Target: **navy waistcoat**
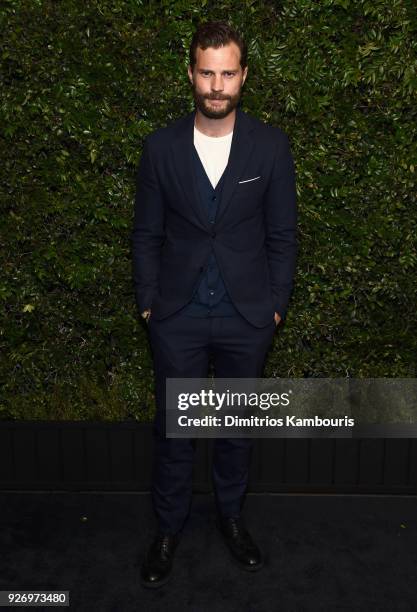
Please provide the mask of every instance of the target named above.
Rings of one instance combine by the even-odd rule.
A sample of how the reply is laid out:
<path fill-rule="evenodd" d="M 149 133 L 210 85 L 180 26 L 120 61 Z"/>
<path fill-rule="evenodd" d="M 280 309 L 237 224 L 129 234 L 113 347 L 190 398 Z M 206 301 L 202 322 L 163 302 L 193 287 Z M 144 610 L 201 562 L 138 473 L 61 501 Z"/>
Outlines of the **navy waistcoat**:
<path fill-rule="evenodd" d="M 234 316 L 239 314 L 231 301 L 226 289 L 215 256 L 213 249 L 198 281 L 191 301 L 184 309 L 185 313 L 195 316 Z M 195 146 L 193 146 L 193 167 L 201 203 L 210 223 L 214 225 L 219 202 L 221 198 L 225 175 L 227 171 L 227 166 L 215 188 L 211 184 Z"/>

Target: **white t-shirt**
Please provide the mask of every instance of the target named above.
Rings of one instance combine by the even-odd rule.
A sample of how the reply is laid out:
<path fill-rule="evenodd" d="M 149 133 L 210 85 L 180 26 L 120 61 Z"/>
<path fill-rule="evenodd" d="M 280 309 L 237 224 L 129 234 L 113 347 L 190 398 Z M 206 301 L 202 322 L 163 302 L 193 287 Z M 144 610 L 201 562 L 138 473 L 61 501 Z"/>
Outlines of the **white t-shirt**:
<path fill-rule="evenodd" d="M 213 137 L 205 135 L 194 126 L 194 144 L 207 175 L 214 189 L 215 188 L 223 173 L 227 165 L 230 151 L 233 132 L 221 137 Z"/>

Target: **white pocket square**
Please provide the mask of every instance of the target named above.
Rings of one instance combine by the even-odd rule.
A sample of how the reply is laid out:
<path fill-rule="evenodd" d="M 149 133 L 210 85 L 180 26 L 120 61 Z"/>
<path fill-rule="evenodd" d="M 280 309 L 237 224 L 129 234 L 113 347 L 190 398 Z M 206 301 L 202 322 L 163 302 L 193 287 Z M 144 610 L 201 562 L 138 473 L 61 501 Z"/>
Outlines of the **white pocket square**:
<path fill-rule="evenodd" d="M 239 184 L 240 184 L 253 181 L 258 179 L 262 177 L 258 176 L 256 177 L 240 181 L 239 180 Z"/>

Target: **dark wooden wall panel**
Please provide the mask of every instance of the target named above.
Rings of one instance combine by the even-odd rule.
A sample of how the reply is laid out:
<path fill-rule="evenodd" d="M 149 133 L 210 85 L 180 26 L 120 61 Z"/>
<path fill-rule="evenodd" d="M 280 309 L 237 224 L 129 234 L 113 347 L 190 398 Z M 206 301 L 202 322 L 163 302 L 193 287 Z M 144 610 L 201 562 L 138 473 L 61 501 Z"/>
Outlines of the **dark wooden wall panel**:
<path fill-rule="evenodd" d="M 412 488 L 417 488 L 417 439 L 410 439 L 410 450 L 408 470 L 408 485 L 414 487 Z"/>
<path fill-rule="evenodd" d="M 376 485 L 383 484 L 384 480 L 384 439 L 364 439 L 360 441 L 359 476 L 359 483 L 366 485 Z"/>
<path fill-rule="evenodd" d="M 133 436 L 134 454 L 133 458 L 134 466 L 134 478 L 138 486 L 142 490 L 149 490 L 151 481 L 152 471 L 153 455 L 154 451 L 151 427 L 143 426 L 142 427 L 138 427 L 133 430 Z"/>
<path fill-rule="evenodd" d="M 410 440 L 398 439 L 393 438 L 385 440 L 385 450 L 383 470 L 384 472 L 384 484 L 391 486 L 408 486 L 408 467 L 410 459 L 410 451 L 411 447 Z"/>
<path fill-rule="evenodd" d="M 62 480 L 63 476 L 62 463 L 62 456 L 60 440 L 60 436 L 61 430 L 49 428 L 47 429 L 41 429 L 36 432 L 37 477 L 41 481 L 57 481 Z"/>
<path fill-rule="evenodd" d="M 115 429 L 109 431 L 110 455 L 110 472 L 109 476 L 111 481 L 121 481 L 125 480 L 129 481 L 133 481 L 135 477 L 134 462 L 134 438 L 132 430 L 119 430 Z"/>
<path fill-rule="evenodd" d="M 213 440 L 206 441 L 205 439 L 203 444 L 199 443 L 202 442 L 197 440 L 193 443 L 194 447 L 194 451 L 193 482 L 193 486 L 196 491 L 201 491 L 201 492 L 210 490 L 211 484 L 211 461 L 213 449 L 212 444 Z"/>
<path fill-rule="evenodd" d="M 334 484 L 339 486 L 342 485 L 353 485 L 358 482 L 359 468 L 359 456 L 360 440 L 356 439 L 337 439 L 335 445 L 333 461 L 334 461 Z"/>
<path fill-rule="evenodd" d="M 32 429 L 17 429 L 13 431 L 13 459 L 15 467 L 15 477 L 16 481 L 38 481 L 37 457 L 35 452 L 36 446 L 36 430 Z"/>
<path fill-rule="evenodd" d="M 150 491 L 154 448 L 151 423 L 31 422 L 0 422 L 0 487 L 4 490 L 87 490 Z M 254 440 L 248 492 L 341 493 L 398 493 L 417 494 L 417 439 L 382 439 L 330 438 L 316 439 L 294 438 L 266 438 Z M 194 443 L 193 487 L 195 491 L 212 492 L 211 473 L 214 439 L 197 439 Z"/>
<path fill-rule="evenodd" d="M 84 476 L 84 467 L 86 463 L 85 459 L 84 444 L 84 430 L 71 427 L 65 427 L 65 426 L 60 429 L 61 433 L 61 445 L 63 472 L 63 482 L 74 482 L 83 480 Z"/>
<path fill-rule="evenodd" d="M 14 472 L 13 439 L 12 441 L 13 434 L 12 430 L 8 428 L 3 428 L 5 429 L 0 429 L 0 482 L 14 477 Z"/>
<path fill-rule="evenodd" d="M 257 439 L 254 449 L 250 476 L 251 482 L 258 483 L 268 488 L 274 483 L 285 483 L 285 466 L 286 442 L 284 438 L 266 438 L 264 439 Z"/>
<path fill-rule="evenodd" d="M 335 439 L 311 439 L 310 444 L 310 474 L 309 483 L 312 484 L 330 487 L 333 483 L 334 479 L 334 465 L 333 461 L 335 450 Z"/>
<path fill-rule="evenodd" d="M 84 433 L 84 439 L 86 463 L 85 475 L 87 480 L 108 482 L 110 479 L 110 457 L 109 432 L 108 428 L 96 429 L 87 428 Z"/>
<path fill-rule="evenodd" d="M 284 462 L 285 478 L 284 482 L 299 485 L 306 485 L 309 481 L 309 439 L 285 439 L 286 443 L 285 448 Z"/>

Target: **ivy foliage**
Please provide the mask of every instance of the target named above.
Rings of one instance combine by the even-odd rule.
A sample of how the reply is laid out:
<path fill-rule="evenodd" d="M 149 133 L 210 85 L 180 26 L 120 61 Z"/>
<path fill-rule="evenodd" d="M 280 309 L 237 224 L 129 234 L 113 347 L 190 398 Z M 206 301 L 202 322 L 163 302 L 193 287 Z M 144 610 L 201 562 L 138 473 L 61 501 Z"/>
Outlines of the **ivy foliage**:
<path fill-rule="evenodd" d="M 186 72 L 190 40 L 199 21 L 228 19 L 244 33 L 249 45 L 249 71 L 243 94 L 243 109 L 269 124 L 281 127 L 289 136 L 296 165 L 299 218 L 299 254 L 295 287 L 285 326 L 277 332 L 266 362 L 265 376 L 296 377 L 416 377 L 417 329 L 416 175 L 417 5 L 409 0 L 285 0 L 279 2 L 184 0 L 93 0 L 89 2 L 40 0 L 4 0 L 0 12 L 2 39 L 0 52 L 1 244 L 0 419 L 151 419 L 155 408 L 152 362 L 146 330 L 136 310 L 132 285 L 130 241 L 136 173 L 145 135 L 191 111 L 193 103 Z"/>

